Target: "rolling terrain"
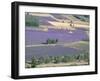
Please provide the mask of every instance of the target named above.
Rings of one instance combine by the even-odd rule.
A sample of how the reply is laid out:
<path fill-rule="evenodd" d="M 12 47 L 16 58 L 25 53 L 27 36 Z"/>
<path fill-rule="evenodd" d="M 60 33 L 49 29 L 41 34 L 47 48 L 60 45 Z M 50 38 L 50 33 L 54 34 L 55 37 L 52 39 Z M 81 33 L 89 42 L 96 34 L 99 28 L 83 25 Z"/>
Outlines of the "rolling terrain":
<path fill-rule="evenodd" d="M 89 16 L 87 15 L 80 15 L 60 14 L 42 13 L 26 13 L 25 18 L 26 22 L 25 20 L 25 56 L 26 68 L 27 66 L 31 67 L 30 63 L 31 61 L 33 65 L 35 63 L 32 61 L 33 57 L 39 61 L 39 60 L 42 56 L 42 59 L 49 60 L 49 63 L 48 61 L 44 62 L 38 62 L 39 64 L 35 67 L 53 67 L 63 66 L 80 65 L 88 65 L 89 63 Z M 70 61 L 69 59 L 69 61 L 67 60 L 67 64 L 66 62 L 63 63 L 60 59 L 59 63 L 55 63 L 54 61 L 59 59 L 59 57 L 67 57 L 64 59 L 61 59 L 63 60 L 65 60 L 69 58 L 73 60 Z M 46 44 L 47 40 L 53 40 L 51 41 L 57 40 L 57 42 L 55 43 L 47 43 Z M 82 59 L 80 58 L 81 56 L 82 58 Z M 85 60 L 83 58 L 84 56 Z M 51 59 L 54 58 L 56 59 Z M 49 59 L 46 59 L 47 58 Z"/>

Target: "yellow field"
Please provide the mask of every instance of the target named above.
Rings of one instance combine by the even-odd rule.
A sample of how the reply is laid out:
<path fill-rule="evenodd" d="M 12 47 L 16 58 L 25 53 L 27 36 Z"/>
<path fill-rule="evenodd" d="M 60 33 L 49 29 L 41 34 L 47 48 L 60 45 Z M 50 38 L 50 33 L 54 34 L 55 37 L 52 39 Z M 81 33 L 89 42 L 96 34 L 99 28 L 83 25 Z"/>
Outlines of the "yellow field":
<path fill-rule="evenodd" d="M 47 67 L 60 67 L 64 66 L 62 67 L 67 66 L 75 66 L 84 65 L 88 65 L 88 62 L 81 61 L 83 62 L 75 62 L 63 63 L 54 64 L 54 63 L 43 64 L 35 66 L 38 68 Z"/>

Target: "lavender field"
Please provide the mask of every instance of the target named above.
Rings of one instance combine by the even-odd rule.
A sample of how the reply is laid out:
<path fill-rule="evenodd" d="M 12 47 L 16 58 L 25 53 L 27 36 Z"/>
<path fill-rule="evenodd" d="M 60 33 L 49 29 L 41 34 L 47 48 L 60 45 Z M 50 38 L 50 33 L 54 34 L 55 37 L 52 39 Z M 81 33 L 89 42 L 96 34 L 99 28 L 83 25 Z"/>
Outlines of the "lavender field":
<path fill-rule="evenodd" d="M 46 67 L 57 67 L 64 66 L 81 65 L 88 65 L 89 63 L 89 28 L 84 27 L 84 26 L 87 26 L 87 20 L 82 21 L 82 19 L 81 20 L 76 18 L 76 20 L 75 17 L 76 16 L 70 15 L 66 15 L 58 14 L 60 15 L 54 14 L 46 14 L 44 15 L 48 15 L 47 17 L 43 16 L 44 14 L 37 14 L 32 13 L 30 18 L 29 13 L 25 16 L 27 16 L 28 14 L 29 17 L 28 18 L 26 17 L 26 21 L 27 21 L 25 29 L 25 67 L 28 68 L 39 67 L 37 68 Z M 75 27 L 73 28 L 70 24 L 70 17 L 72 20 L 72 16 L 75 20 L 75 21 L 75 23 L 77 19 L 77 22 L 79 21 L 83 27 L 82 26 L 81 28 L 79 24 L 74 24 Z M 84 18 L 86 16 L 80 16 L 78 17 L 83 17 L 84 19 L 88 19 L 89 18 Z M 61 27 L 57 25 L 60 23 L 63 25 Z M 33 17 L 35 18 L 31 19 Z M 63 21 L 64 20 L 66 21 Z M 89 20 L 88 21 L 89 23 Z M 84 24 L 85 22 L 85 25 Z"/>
<path fill-rule="evenodd" d="M 26 40 L 26 45 L 36 44 L 40 44 L 46 41 L 48 38 L 53 39 L 57 39 L 60 41 L 57 43 L 65 43 L 79 41 L 83 40 L 88 39 L 88 36 L 85 31 L 81 29 L 77 29 L 73 31 L 72 30 L 70 34 L 70 30 L 66 30 L 58 29 L 60 30 L 52 29 L 48 29 L 48 31 L 47 32 L 36 30 L 32 30 L 28 29 L 27 30 L 28 26 L 25 31 L 26 33 L 25 32 Z"/>

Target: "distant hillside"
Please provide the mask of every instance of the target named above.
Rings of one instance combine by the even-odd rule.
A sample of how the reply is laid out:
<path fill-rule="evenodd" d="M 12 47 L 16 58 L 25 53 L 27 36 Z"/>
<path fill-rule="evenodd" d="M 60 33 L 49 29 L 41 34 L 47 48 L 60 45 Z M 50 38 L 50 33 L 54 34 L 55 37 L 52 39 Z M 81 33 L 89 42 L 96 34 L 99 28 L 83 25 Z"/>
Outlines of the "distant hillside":
<path fill-rule="evenodd" d="M 37 27 L 50 28 L 63 29 L 67 30 L 65 29 L 75 30 L 75 28 L 82 28 L 88 30 L 89 28 L 89 15 L 79 15 L 65 14 L 56 14 L 46 13 L 48 14 L 44 13 L 30 13 L 32 14 L 28 13 L 26 14 L 25 15 L 25 25 L 29 27 L 29 26 L 33 27 Z M 70 24 L 74 24 L 74 28 L 70 26 L 72 25 Z"/>

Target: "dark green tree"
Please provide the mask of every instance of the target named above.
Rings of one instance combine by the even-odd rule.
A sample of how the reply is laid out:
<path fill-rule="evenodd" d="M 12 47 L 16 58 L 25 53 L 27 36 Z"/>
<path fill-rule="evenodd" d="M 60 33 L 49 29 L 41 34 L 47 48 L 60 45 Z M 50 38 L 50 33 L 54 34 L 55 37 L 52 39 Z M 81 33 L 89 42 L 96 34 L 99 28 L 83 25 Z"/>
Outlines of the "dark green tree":
<path fill-rule="evenodd" d="M 34 56 L 32 58 L 31 65 L 32 69 L 34 67 L 36 67 L 37 62 L 35 57 Z"/>

